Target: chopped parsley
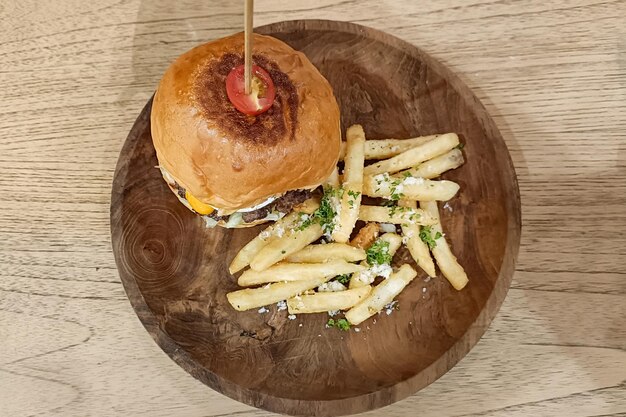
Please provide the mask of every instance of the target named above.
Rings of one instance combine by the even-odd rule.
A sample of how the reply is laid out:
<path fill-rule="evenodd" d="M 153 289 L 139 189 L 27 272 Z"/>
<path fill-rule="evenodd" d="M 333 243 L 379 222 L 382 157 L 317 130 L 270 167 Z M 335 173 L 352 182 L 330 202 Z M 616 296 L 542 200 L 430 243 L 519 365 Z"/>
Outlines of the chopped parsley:
<path fill-rule="evenodd" d="M 392 259 L 392 258 L 389 252 L 389 242 L 385 241 L 381 239 L 378 239 L 370 246 L 366 252 L 366 260 L 368 264 L 373 266 L 376 265 L 390 264 Z"/>
<path fill-rule="evenodd" d="M 396 201 L 387 200 L 389 201 L 383 201 L 382 205 L 389 208 L 389 214 L 390 216 L 394 216 L 397 212 L 405 212 L 410 209 L 408 207 L 398 206 Z M 419 216 L 419 214 L 415 213 L 416 216 Z"/>
<path fill-rule="evenodd" d="M 411 178 L 412 176 L 411 172 L 409 171 L 407 171 L 403 173 L 403 177 L 406 179 L 407 178 Z"/>
<path fill-rule="evenodd" d="M 335 225 L 335 220 L 336 212 L 331 200 L 334 196 L 339 198 L 343 195 L 344 189 L 342 188 L 337 188 L 329 187 L 324 190 L 324 194 L 320 202 L 319 208 L 311 215 L 302 222 L 296 229 L 299 231 L 303 230 L 313 224 L 320 224 L 325 232 L 328 233 L 332 232 Z"/>
<path fill-rule="evenodd" d="M 348 190 L 348 195 L 352 198 L 348 200 L 348 203 L 351 209 L 354 207 L 354 204 L 358 197 L 361 193 L 356 191 L 350 190 Z"/>
<path fill-rule="evenodd" d="M 348 190 L 348 195 L 354 199 L 357 199 L 358 197 L 361 193 L 356 191 L 350 190 Z"/>
<path fill-rule="evenodd" d="M 391 187 L 390 192 L 391 194 L 390 199 L 394 201 L 398 201 L 405 195 L 399 190 L 402 180 L 398 179 L 395 180 L 391 182 Z"/>
<path fill-rule="evenodd" d="M 351 277 L 350 274 L 344 274 L 336 277 L 336 281 L 344 285 L 347 285 L 349 282 Z"/>
<path fill-rule="evenodd" d="M 344 318 L 336 320 L 331 318 L 332 319 L 329 319 L 327 323 L 327 327 L 335 327 L 343 331 L 347 331 L 350 329 L 350 325 L 348 321 Z"/>
<path fill-rule="evenodd" d="M 465 146 L 464 143 L 458 143 L 460 144 L 455 147 L 455 148 L 459 150 L 462 150 L 464 147 Z"/>
<path fill-rule="evenodd" d="M 431 228 L 430 226 L 422 226 L 420 231 L 419 236 L 422 241 L 427 244 L 430 249 L 432 249 L 437 246 L 436 241 L 436 240 L 443 236 L 440 232 L 437 232 L 433 239 Z"/>

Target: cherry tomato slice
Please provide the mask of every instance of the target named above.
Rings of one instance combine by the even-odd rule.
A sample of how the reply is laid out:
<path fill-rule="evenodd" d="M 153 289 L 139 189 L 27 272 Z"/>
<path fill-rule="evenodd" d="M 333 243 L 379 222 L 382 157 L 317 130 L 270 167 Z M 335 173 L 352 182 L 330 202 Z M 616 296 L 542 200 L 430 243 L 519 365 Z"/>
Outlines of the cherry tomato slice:
<path fill-rule="evenodd" d="M 240 65 L 232 69 L 226 80 L 226 87 L 228 98 L 237 110 L 248 115 L 257 115 L 266 111 L 272 106 L 275 96 L 275 90 L 273 82 L 269 74 L 263 69 L 256 65 L 252 65 L 252 71 L 251 94 L 245 95 L 245 86 L 244 65 Z"/>

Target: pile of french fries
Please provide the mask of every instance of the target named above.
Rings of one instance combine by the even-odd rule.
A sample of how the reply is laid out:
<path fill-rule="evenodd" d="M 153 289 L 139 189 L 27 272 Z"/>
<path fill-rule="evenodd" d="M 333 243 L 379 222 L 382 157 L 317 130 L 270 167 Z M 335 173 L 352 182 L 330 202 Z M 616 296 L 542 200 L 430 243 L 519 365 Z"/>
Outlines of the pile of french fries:
<path fill-rule="evenodd" d="M 408 263 L 394 270 L 391 266 L 391 260 L 398 249 L 405 244 L 416 263 L 430 277 L 436 277 L 435 264 L 455 289 L 460 290 L 468 283 L 467 275 L 451 251 L 441 226 L 437 202 L 451 200 L 459 190 L 459 185 L 451 181 L 433 180 L 446 171 L 457 168 L 464 162 L 458 136 L 453 133 L 405 139 L 366 140 L 361 126 L 355 125 L 348 129 L 341 151 L 344 168 L 342 177 L 336 169 L 326 185 L 323 199 L 310 199 L 267 228 L 239 251 L 229 268 L 232 275 L 250 266 L 238 278 L 238 285 L 249 288 L 227 293 L 228 300 L 236 310 L 246 311 L 286 300 L 289 316 L 298 314 L 345 311 L 345 319 L 352 325 L 358 325 L 381 311 L 398 296 L 418 274 Z M 385 199 L 388 204 L 379 206 L 361 204 L 363 195 Z M 358 219 L 367 223 L 352 237 Z M 378 162 L 365 166 L 365 160 L 378 160 Z M 378 285 L 374 285 L 377 277 L 384 277 Z M 381 229 L 388 230 L 382 236 Z"/>

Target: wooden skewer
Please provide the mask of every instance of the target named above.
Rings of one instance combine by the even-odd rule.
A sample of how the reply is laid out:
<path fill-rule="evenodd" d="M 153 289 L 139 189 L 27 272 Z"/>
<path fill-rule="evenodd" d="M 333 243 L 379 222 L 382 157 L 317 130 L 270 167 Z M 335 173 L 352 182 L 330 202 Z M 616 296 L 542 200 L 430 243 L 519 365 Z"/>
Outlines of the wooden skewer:
<path fill-rule="evenodd" d="M 244 70 L 245 94 L 247 95 L 251 93 L 251 88 L 252 76 L 251 72 L 252 66 L 252 45 L 253 23 L 253 0 L 245 0 L 245 9 L 244 14 L 245 24 L 244 41 L 245 55 Z"/>

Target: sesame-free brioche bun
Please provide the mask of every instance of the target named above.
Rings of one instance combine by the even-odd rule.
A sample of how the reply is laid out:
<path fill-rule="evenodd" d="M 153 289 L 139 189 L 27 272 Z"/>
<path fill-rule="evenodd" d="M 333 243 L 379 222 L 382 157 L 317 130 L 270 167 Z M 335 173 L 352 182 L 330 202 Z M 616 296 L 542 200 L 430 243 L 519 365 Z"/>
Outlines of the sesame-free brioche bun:
<path fill-rule="evenodd" d="M 159 163 L 180 185 L 197 199 L 218 209 L 221 214 L 228 214 L 260 203 L 270 197 L 280 195 L 290 190 L 315 188 L 330 175 L 338 160 L 341 142 L 339 109 L 330 84 L 302 53 L 298 52 L 279 40 L 271 37 L 255 34 L 253 40 L 253 62 L 269 73 L 275 86 L 276 98 L 269 110 L 257 116 L 248 116 L 238 111 L 229 101 L 226 90 L 226 78 L 231 70 L 244 62 L 244 35 L 241 33 L 201 45 L 183 54 L 170 65 L 160 82 L 153 101 L 151 116 L 151 132 Z"/>

